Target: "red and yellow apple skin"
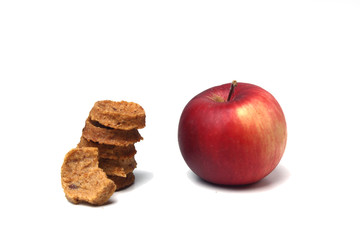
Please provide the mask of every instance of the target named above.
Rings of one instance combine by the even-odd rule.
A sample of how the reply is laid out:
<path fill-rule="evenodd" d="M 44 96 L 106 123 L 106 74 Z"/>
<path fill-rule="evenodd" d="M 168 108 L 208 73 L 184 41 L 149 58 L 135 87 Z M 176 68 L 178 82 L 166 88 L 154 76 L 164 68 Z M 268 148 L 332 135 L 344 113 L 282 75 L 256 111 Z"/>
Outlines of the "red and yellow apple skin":
<path fill-rule="evenodd" d="M 179 124 L 178 133 L 178 138 L 180 150 L 185 161 L 191 170 L 201 178 L 209 182 L 222 185 L 238 185 L 249 184 L 259 181 L 273 171 L 280 161 L 285 149 L 287 137 L 287 129 L 284 114 L 277 100 L 267 91 L 255 85 L 244 83 L 238 83 L 228 102 L 227 100 L 231 84 L 226 84 L 211 88 L 197 95 L 187 104 L 182 113 Z"/>

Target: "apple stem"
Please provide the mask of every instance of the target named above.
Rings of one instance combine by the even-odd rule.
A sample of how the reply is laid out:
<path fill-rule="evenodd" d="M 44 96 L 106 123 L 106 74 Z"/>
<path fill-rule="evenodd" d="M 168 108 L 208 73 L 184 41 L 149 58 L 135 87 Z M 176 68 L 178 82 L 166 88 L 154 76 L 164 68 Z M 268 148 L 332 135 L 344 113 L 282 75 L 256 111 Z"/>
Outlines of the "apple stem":
<path fill-rule="evenodd" d="M 234 89 L 237 85 L 237 81 L 236 80 L 232 81 L 232 82 L 229 93 L 227 100 L 228 101 L 229 101 L 234 91 Z"/>

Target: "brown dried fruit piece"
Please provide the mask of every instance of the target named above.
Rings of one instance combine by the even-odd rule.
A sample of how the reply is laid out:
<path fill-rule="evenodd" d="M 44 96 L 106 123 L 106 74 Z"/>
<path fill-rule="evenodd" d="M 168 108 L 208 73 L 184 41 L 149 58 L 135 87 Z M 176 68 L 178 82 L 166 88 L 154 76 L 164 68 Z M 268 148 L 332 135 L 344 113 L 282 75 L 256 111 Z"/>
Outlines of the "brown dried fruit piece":
<path fill-rule="evenodd" d="M 135 180 L 135 176 L 132 172 L 128 174 L 126 175 L 128 176 L 124 177 L 108 175 L 108 178 L 112 180 L 116 185 L 116 191 L 123 189 L 133 184 Z"/>
<path fill-rule="evenodd" d="M 81 137 L 80 141 L 77 147 L 94 147 L 98 148 L 99 154 L 99 158 L 104 158 L 117 160 L 118 159 L 129 159 L 133 158 L 136 153 L 136 150 L 134 144 L 132 144 L 125 146 L 118 146 L 103 144 L 101 144 L 91 141 L 88 140 L 83 137 Z"/>
<path fill-rule="evenodd" d="M 91 119 L 96 121 L 105 126 L 117 129 L 127 130 L 145 128 L 145 112 L 143 108 L 139 104 L 131 102 L 122 101 L 118 102 L 106 100 L 96 102 L 91 110 L 89 115 Z"/>
<path fill-rule="evenodd" d="M 93 121 L 88 118 L 86 121 L 85 126 L 83 130 L 82 135 L 85 139 L 102 144 L 112 145 L 119 146 L 128 146 L 138 142 L 143 139 L 139 133 L 137 129 L 128 130 L 128 131 L 125 130 L 113 129 L 105 127 L 95 121 Z"/>
<path fill-rule="evenodd" d="M 137 164 L 134 158 L 130 159 L 121 159 L 117 160 L 107 159 L 101 159 L 100 157 L 99 162 L 99 167 L 103 169 L 104 172 L 108 175 L 113 175 L 117 176 L 126 177 L 128 173 L 132 172 L 135 168 L 136 168 Z"/>
<path fill-rule="evenodd" d="M 71 202 L 76 204 L 80 202 L 87 202 L 94 205 L 101 205 L 107 202 L 116 189 L 114 182 L 108 179 L 104 171 L 98 167 L 98 148 L 83 147 L 85 148 L 75 148 L 71 150 L 66 154 L 61 170 L 61 182 L 67 199 Z"/>

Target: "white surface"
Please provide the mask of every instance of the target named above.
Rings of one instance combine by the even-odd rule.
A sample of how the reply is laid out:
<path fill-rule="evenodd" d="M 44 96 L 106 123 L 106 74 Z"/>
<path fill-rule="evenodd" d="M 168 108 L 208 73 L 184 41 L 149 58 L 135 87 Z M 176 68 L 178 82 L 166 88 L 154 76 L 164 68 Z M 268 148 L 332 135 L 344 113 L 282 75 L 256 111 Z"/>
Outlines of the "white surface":
<path fill-rule="evenodd" d="M 0 54 L 1 158 L 0 239 L 9 239 L 252 239 L 359 239 L 359 192 L 360 174 L 359 138 L 360 20 L 360 1 L 341 0 L 287 1 L 146 1 L 73 1 L 0 1 Z M 261 182 L 252 186 L 233 188 L 218 187 L 204 183 L 192 174 L 181 157 L 177 142 L 177 125 L 183 107 L 196 94 L 210 87 L 230 82 L 234 79 L 259 85 L 272 93 L 282 105 L 288 124 L 288 145 L 284 156 L 277 169 Z M 145 140 L 136 144 L 138 167 L 135 172 L 137 180 L 135 185 L 113 195 L 109 204 L 99 207 L 71 204 L 65 198 L 60 182 L 60 169 L 64 156 L 79 140 L 84 122 L 94 102 L 103 99 L 135 101 L 143 106 L 147 114 L 147 127 L 140 131 Z"/>

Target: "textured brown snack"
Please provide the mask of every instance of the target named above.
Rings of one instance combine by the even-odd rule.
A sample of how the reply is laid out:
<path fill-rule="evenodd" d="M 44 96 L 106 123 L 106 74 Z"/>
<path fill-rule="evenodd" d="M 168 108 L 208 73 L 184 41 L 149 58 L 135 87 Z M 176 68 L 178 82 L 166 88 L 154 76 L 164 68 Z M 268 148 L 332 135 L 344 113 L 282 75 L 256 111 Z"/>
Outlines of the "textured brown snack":
<path fill-rule="evenodd" d="M 95 121 L 93 121 L 88 118 L 83 129 L 82 135 L 85 139 L 102 144 L 112 145 L 119 146 L 127 146 L 138 142 L 143 139 L 139 133 L 137 129 L 128 130 L 128 131 L 125 130 L 113 129 L 105 127 Z"/>
<path fill-rule="evenodd" d="M 98 167 L 98 149 L 96 148 L 84 147 L 86 148 L 77 148 L 70 150 L 66 155 L 61 170 L 61 182 L 67 199 L 71 202 L 76 204 L 80 202 L 87 202 L 94 205 L 101 205 L 107 202 L 116 189 L 114 182 L 108 179 L 104 171 Z"/>
<path fill-rule="evenodd" d="M 134 173 L 130 172 L 132 173 L 127 174 L 127 176 L 125 177 L 116 176 L 108 175 L 108 178 L 113 181 L 116 185 L 116 191 L 123 189 L 133 184 L 135 180 L 135 177 Z"/>
<path fill-rule="evenodd" d="M 91 110 L 89 115 L 91 119 L 96 121 L 105 126 L 117 129 L 127 130 L 145 128 L 145 112 L 143 108 L 139 104 L 131 102 L 122 101 L 118 102 L 106 100 L 96 102 Z"/>
<path fill-rule="evenodd" d="M 125 177 L 136 168 L 137 164 L 134 158 L 130 159 L 113 160 L 111 159 L 101 159 L 100 157 L 99 162 L 99 167 L 108 175 L 113 175 L 118 176 Z"/>
<path fill-rule="evenodd" d="M 121 159 L 129 159 L 133 158 L 136 153 L 136 150 L 134 144 L 132 144 L 125 146 L 117 146 L 104 144 L 100 144 L 95 142 L 89 141 L 83 137 L 81 137 L 80 141 L 77 147 L 94 147 L 98 148 L 99 152 L 99 158 L 114 159 L 114 160 Z"/>

